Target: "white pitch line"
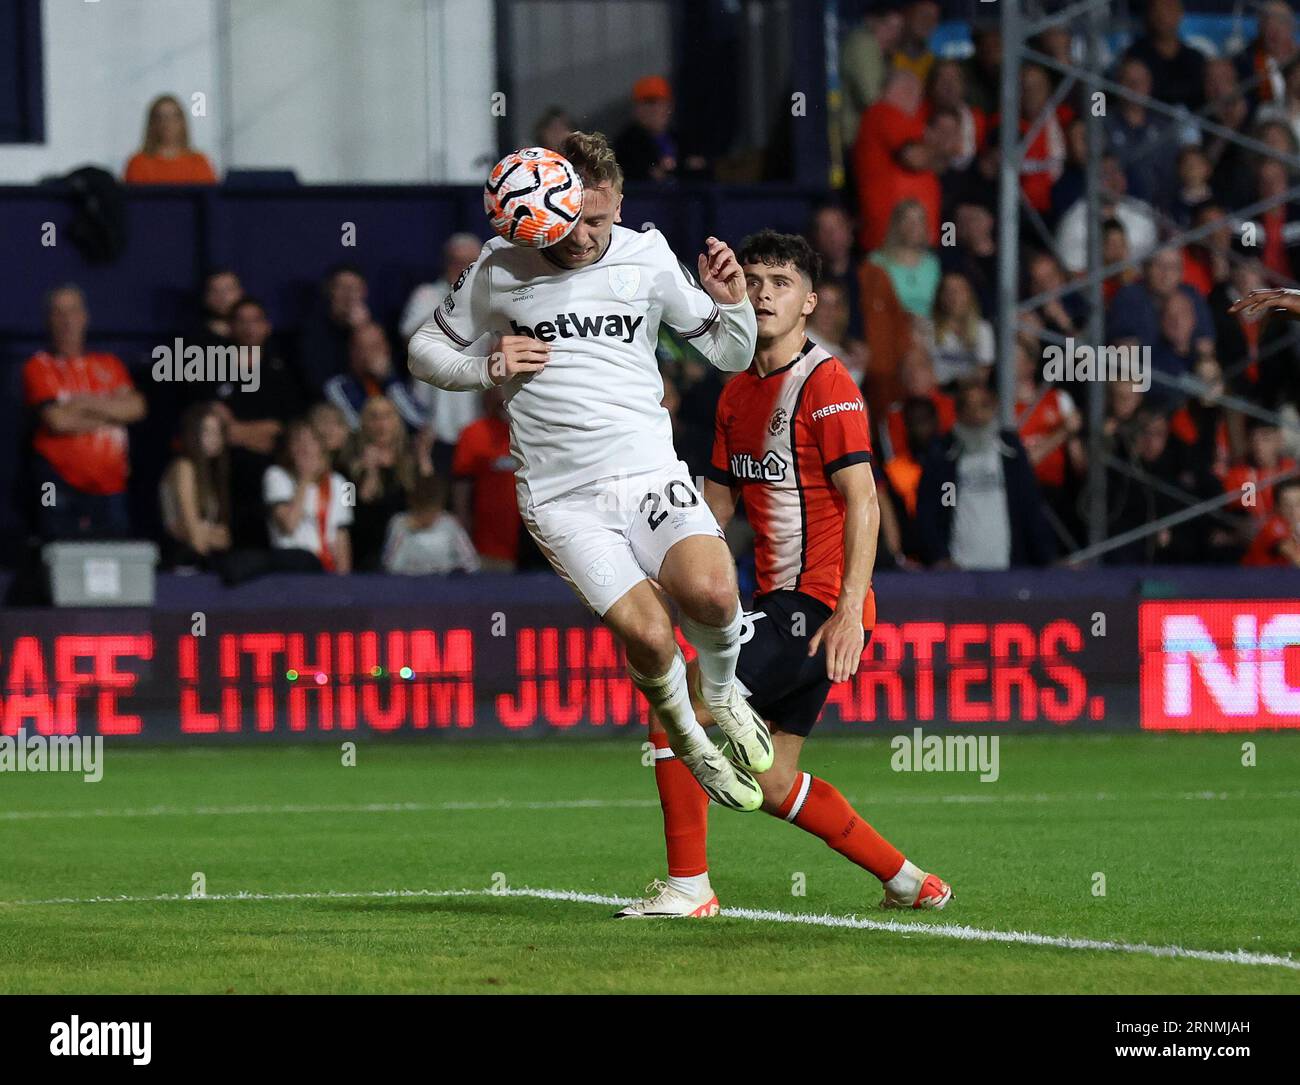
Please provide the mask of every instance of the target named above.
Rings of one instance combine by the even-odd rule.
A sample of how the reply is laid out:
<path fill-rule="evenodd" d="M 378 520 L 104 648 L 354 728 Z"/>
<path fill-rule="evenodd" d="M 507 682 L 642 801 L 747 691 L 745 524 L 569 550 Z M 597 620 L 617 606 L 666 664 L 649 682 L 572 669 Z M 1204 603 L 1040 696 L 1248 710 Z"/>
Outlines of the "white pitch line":
<path fill-rule="evenodd" d="M 306 814 L 436 813 L 523 810 L 639 809 L 660 807 L 658 799 L 638 799 L 506 800 L 451 801 L 439 803 L 405 802 L 345 804 L 254 804 L 182 807 L 163 805 L 142 808 L 37 810 L 0 810 L 0 822 L 19 821 L 114 818 L 244 816 Z M 1243 798 L 1251 801 L 1300 799 L 1300 790 L 1266 793 L 1203 792 L 1152 793 L 1130 796 L 1102 792 L 1073 794 L 1064 793 L 1004 794 L 897 795 L 866 798 L 847 797 L 849 802 L 872 806 L 919 805 L 993 805 L 1005 803 L 1108 802 L 1129 798 L 1150 801 L 1223 801 Z"/>
<path fill-rule="evenodd" d="M 964 925 L 876 920 L 850 916 L 725 907 L 720 914 L 726 918 L 833 928 L 924 935 L 964 941 L 1031 945 L 1062 949 L 1123 953 L 1161 958 L 1256 966 L 1274 966 L 1300 972 L 1300 961 L 1291 956 L 1252 952 L 1240 949 L 1233 951 L 1200 950 L 1174 945 L 1156 945 L 1039 934 L 1034 932 L 987 930 Z M 199 898 L 180 894 L 0 901 L 0 907 L 19 907 L 121 903 L 189 902 L 195 904 L 218 902 L 368 899 L 433 899 L 467 897 L 514 897 L 618 907 L 631 902 L 632 898 L 565 890 L 522 888 L 495 889 L 341 891 L 209 894 Z"/>

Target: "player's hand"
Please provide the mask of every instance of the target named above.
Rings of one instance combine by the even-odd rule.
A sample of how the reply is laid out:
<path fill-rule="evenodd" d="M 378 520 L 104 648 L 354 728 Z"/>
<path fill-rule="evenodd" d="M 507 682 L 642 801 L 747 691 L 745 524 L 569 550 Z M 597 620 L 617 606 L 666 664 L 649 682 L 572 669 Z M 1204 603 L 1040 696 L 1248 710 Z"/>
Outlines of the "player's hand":
<path fill-rule="evenodd" d="M 713 236 L 706 239 L 706 251 L 698 257 L 698 269 L 701 286 L 716 303 L 723 304 L 733 304 L 743 301 L 747 296 L 744 274 L 730 246 Z"/>
<path fill-rule="evenodd" d="M 1253 290 L 1233 304 L 1228 310 L 1229 314 L 1243 316 L 1247 318 L 1257 318 L 1275 313 L 1285 314 L 1294 317 L 1300 317 L 1300 290 L 1281 288 L 1266 288 Z"/>
<path fill-rule="evenodd" d="M 529 376 L 542 370 L 550 357 L 550 344 L 528 336 L 506 335 L 499 338 L 489 359 L 489 373 L 494 384 L 500 385 L 520 375 Z"/>
<path fill-rule="evenodd" d="M 818 630 L 810 641 L 808 655 L 813 656 L 824 644 L 828 677 L 835 683 L 844 681 L 856 674 L 864 648 L 865 640 L 860 608 L 856 614 L 847 609 L 837 609 L 833 614 Z"/>

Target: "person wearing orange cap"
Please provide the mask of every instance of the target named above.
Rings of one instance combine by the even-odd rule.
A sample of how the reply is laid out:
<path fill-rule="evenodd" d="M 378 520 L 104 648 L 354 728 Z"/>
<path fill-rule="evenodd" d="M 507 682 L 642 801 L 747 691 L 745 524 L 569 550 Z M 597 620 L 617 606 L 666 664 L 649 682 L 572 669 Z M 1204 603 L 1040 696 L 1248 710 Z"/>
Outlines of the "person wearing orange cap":
<path fill-rule="evenodd" d="M 620 133 L 614 143 L 615 154 L 627 180 L 664 182 L 681 173 L 683 164 L 679 156 L 676 137 L 671 128 L 674 105 L 671 85 L 663 76 L 651 75 L 637 80 L 632 89 L 633 119 Z M 701 170 L 705 163 L 696 156 L 690 156 L 684 164 L 688 170 Z"/>

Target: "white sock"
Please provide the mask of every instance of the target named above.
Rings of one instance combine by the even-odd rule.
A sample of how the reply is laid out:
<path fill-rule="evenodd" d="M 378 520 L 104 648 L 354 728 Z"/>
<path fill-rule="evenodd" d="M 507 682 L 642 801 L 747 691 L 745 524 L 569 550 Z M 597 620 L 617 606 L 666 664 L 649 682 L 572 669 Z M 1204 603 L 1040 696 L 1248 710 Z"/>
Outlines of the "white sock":
<path fill-rule="evenodd" d="M 667 883 L 668 887 L 689 897 L 694 898 L 705 894 L 710 888 L 708 872 L 697 875 L 686 877 L 668 876 Z"/>
<path fill-rule="evenodd" d="M 701 695 L 706 703 L 712 705 L 723 704 L 729 698 L 735 677 L 737 663 L 740 652 L 741 609 L 738 600 L 733 617 L 721 627 L 710 626 L 695 621 L 685 614 L 681 615 L 681 628 L 687 640 L 697 651 L 700 676 Z"/>
<path fill-rule="evenodd" d="M 925 874 L 909 860 L 904 859 L 903 865 L 894 877 L 883 883 L 886 890 L 898 897 L 913 899 L 919 891 Z"/>
<path fill-rule="evenodd" d="M 710 741 L 698 722 L 690 701 L 685 663 L 679 650 L 665 674 L 657 678 L 644 677 L 629 666 L 629 674 L 636 685 L 643 692 L 658 715 L 668 735 L 670 746 L 676 754 L 684 743 L 688 749 Z"/>

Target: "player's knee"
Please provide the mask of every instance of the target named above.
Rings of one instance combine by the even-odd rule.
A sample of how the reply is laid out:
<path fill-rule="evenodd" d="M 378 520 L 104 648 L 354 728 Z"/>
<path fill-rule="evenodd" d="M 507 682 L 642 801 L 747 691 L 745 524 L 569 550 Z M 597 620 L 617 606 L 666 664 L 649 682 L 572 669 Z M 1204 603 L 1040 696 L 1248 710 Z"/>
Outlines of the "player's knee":
<path fill-rule="evenodd" d="M 677 650 L 672 626 L 667 616 L 661 613 L 628 623 L 622 630 L 622 637 L 629 662 L 636 671 L 649 677 L 657 677 L 668 669 Z"/>
<path fill-rule="evenodd" d="M 696 621 L 706 625 L 721 626 L 728 622 L 736 612 L 739 604 L 737 587 L 733 579 L 725 575 L 715 575 L 703 570 L 691 575 L 678 603 L 685 612 Z"/>

